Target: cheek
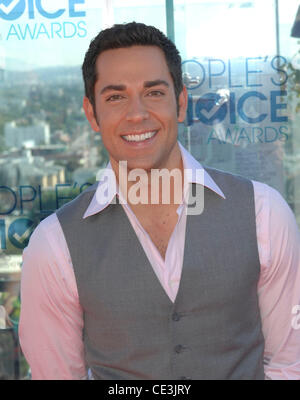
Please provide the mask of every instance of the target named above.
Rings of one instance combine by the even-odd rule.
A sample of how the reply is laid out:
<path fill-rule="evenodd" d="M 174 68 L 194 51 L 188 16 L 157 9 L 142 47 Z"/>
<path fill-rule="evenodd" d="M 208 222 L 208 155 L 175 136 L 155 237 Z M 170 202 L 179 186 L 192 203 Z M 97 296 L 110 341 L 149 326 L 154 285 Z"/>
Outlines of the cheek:
<path fill-rule="evenodd" d="M 165 124 L 169 124 L 167 125 L 173 124 L 177 122 L 177 112 L 176 107 L 169 106 L 171 105 L 169 104 L 158 104 L 155 108 L 155 109 L 150 110 L 153 116 L 160 120 Z"/>
<path fill-rule="evenodd" d="M 109 132 L 113 131 L 116 126 L 117 126 L 120 119 L 120 111 L 102 108 L 100 109 L 99 109 L 97 113 L 99 125 L 100 125 L 100 129 L 101 133 Z"/>

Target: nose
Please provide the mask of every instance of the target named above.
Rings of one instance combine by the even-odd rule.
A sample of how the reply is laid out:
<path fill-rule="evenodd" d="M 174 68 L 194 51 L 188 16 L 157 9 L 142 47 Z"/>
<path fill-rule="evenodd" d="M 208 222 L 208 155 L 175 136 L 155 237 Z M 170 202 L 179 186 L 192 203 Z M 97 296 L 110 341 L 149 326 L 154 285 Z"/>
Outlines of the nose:
<path fill-rule="evenodd" d="M 130 101 L 128 105 L 126 117 L 127 121 L 134 122 L 139 122 L 145 120 L 149 118 L 149 114 L 147 109 L 141 98 L 137 96 Z"/>

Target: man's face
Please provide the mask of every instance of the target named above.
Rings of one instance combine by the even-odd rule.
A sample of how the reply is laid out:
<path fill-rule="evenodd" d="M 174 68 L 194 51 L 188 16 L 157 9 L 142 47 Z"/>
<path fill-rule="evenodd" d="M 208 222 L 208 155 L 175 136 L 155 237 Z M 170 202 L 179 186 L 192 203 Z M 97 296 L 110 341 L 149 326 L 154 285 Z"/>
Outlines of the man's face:
<path fill-rule="evenodd" d="M 185 87 L 179 98 L 179 110 L 178 114 L 173 82 L 162 50 L 155 46 L 131 46 L 133 47 L 108 50 L 101 53 L 96 62 L 96 69 L 98 78 L 95 85 L 95 112 L 89 100 L 85 97 L 83 105 L 88 119 L 93 129 L 101 132 L 103 143 L 107 150 L 113 167 L 118 168 L 118 161 L 127 161 L 129 169 L 140 168 L 147 170 L 154 168 L 178 168 L 179 149 L 177 142 L 177 122 L 184 122 L 187 103 L 187 96 Z"/>

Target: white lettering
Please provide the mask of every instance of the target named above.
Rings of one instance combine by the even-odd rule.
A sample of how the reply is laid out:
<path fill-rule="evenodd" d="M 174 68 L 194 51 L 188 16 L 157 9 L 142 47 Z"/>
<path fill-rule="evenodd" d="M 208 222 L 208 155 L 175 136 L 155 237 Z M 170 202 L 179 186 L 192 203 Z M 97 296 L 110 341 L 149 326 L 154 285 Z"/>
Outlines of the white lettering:
<path fill-rule="evenodd" d="M 295 316 L 292 320 L 292 327 L 297 330 L 300 329 L 300 312 L 299 314 Z M 295 305 L 292 310 L 292 314 L 297 314 L 300 310 L 300 305 Z"/>

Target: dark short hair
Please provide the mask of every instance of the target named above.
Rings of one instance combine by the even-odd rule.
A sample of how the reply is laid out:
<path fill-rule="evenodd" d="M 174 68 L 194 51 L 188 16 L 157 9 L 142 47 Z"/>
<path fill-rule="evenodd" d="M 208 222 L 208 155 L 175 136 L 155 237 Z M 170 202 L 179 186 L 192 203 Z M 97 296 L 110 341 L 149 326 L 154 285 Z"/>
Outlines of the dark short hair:
<path fill-rule="evenodd" d="M 91 42 L 89 48 L 86 53 L 82 67 L 83 79 L 84 80 L 85 94 L 88 98 L 93 106 L 95 106 L 95 100 L 94 89 L 97 78 L 96 69 L 96 60 L 101 53 L 106 50 L 130 47 L 135 45 L 150 46 L 157 46 L 162 50 L 165 56 L 169 71 L 173 80 L 176 99 L 178 108 L 178 98 L 183 88 L 181 62 L 181 57 L 174 43 L 164 35 L 161 31 L 154 27 L 146 25 L 142 23 L 131 22 L 126 24 L 116 24 L 112 27 L 101 31 Z"/>

